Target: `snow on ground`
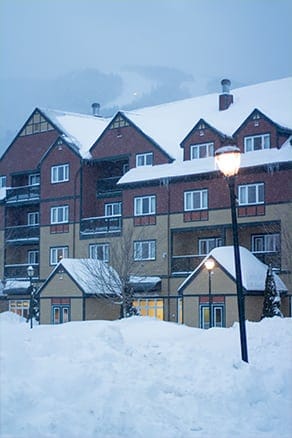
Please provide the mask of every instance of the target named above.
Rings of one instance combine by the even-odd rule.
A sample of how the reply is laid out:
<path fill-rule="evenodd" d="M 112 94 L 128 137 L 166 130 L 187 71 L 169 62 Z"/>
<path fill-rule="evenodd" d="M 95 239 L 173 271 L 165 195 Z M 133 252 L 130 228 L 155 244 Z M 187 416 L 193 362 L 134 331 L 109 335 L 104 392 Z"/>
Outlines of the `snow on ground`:
<path fill-rule="evenodd" d="M 137 317 L 113 322 L 105 321 L 73 322 L 56 326 L 36 326 L 32 329 L 19 317 L 8 312 L 0 315 L 1 343 L 1 438 L 235 438 L 291 438 L 292 376 L 291 348 L 292 318 L 275 318 L 263 320 L 259 323 L 247 323 L 249 365 L 241 361 L 238 324 L 228 329 L 215 328 L 208 330 L 197 329 L 147 318 Z"/>

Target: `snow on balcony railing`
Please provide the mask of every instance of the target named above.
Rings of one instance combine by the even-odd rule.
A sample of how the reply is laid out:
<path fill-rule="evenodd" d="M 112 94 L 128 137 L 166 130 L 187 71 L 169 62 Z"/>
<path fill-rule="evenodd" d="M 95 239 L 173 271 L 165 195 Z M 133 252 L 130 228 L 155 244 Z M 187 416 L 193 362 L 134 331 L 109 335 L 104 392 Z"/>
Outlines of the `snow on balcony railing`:
<path fill-rule="evenodd" d="M 110 216 L 112 217 L 105 216 L 100 217 L 94 217 L 88 218 L 81 220 L 80 229 L 80 235 L 89 235 L 103 233 L 111 233 L 120 232 L 122 228 L 122 216 Z"/>

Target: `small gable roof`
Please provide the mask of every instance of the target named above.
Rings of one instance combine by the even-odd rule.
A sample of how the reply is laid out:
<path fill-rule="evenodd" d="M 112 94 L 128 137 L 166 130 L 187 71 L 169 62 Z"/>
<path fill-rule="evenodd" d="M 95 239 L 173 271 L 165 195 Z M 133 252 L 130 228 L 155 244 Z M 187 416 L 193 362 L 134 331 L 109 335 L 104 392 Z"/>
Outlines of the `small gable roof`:
<path fill-rule="evenodd" d="M 116 271 L 105 263 L 99 260 L 93 259 L 81 259 L 63 258 L 56 266 L 40 290 L 40 294 L 48 282 L 53 278 L 56 273 L 60 273 L 63 268 L 66 272 L 78 286 L 83 293 L 87 295 L 121 296 L 121 284 L 120 279 Z"/>
<path fill-rule="evenodd" d="M 88 115 L 77 113 L 68 112 L 50 109 L 39 109 L 41 113 L 45 115 L 59 131 L 63 133 L 63 137 L 66 142 L 77 146 L 80 154 L 82 158 L 90 158 L 89 150 L 96 140 L 101 135 L 110 120 L 104 118 Z"/>
<path fill-rule="evenodd" d="M 263 292 L 265 289 L 265 283 L 268 267 L 267 265 L 263 263 L 247 249 L 240 246 L 241 274 L 242 272 L 242 285 L 246 292 Z M 204 264 L 208 258 L 213 258 L 218 266 L 222 269 L 236 282 L 236 279 L 234 257 L 234 246 L 221 246 L 213 249 L 203 260 L 200 264 L 181 285 L 178 290 L 179 293 L 183 293 L 184 288 L 194 279 L 204 266 Z M 287 288 L 284 283 L 276 273 L 274 276 L 277 290 L 279 293 L 287 292 Z"/>

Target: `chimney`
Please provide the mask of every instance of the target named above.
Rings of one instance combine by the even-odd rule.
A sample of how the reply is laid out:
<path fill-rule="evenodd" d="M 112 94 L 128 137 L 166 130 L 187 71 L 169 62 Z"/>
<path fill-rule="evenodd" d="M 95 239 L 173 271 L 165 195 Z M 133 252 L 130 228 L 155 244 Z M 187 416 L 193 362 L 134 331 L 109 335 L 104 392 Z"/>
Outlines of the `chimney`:
<path fill-rule="evenodd" d="M 229 107 L 233 102 L 233 96 L 230 92 L 231 81 L 228 79 L 223 79 L 221 82 L 222 88 L 222 92 L 219 96 L 219 111 L 223 111 L 229 108 Z"/>
<path fill-rule="evenodd" d="M 92 106 L 92 115 L 96 117 L 100 117 L 100 104 L 95 102 L 96 103 L 92 103 L 91 108 Z"/>

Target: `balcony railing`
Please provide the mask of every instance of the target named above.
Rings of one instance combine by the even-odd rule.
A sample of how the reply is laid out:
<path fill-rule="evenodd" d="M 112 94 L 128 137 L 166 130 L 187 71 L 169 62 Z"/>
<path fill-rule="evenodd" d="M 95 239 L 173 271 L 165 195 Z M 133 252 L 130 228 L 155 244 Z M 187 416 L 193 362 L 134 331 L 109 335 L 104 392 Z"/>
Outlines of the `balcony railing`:
<path fill-rule="evenodd" d="M 34 270 L 34 274 L 33 278 L 39 278 L 39 265 L 37 264 L 8 264 L 4 266 L 4 275 L 5 279 L 16 279 L 21 280 L 28 279 L 27 269 L 29 265 L 33 266 Z"/>
<path fill-rule="evenodd" d="M 38 185 L 31 185 L 27 186 L 24 186 L 9 188 L 6 191 L 6 201 L 9 202 L 25 202 L 34 200 L 38 200 L 40 197 L 40 186 Z"/>
<path fill-rule="evenodd" d="M 171 263 L 171 270 L 172 274 L 188 274 L 195 270 L 197 267 L 201 262 L 205 256 L 201 255 L 175 255 L 177 256 L 172 256 Z"/>
<path fill-rule="evenodd" d="M 122 226 L 122 216 L 114 216 L 112 217 L 104 216 L 102 217 L 94 217 L 81 220 L 80 229 L 80 234 L 84 236 L 89 235 L 99 234 L 106 233 L 117 233 L 121 232 Z"/>
<path fill-rule="evenodd" d="M 117 185 L 117 183 L 121 177 L 122 176 L 117 176 L 119 177 L 112 177 L 100 179 L 97 182 L 97 197 L 101 197 L 106 195 L 108 194 L 112 195 L 114 194 L 118 194 L 122 191 L 121 190 Z"/>
<path fill-rule="evenodd" d="M 254 257 L 255 256 L 266 265 L 270 265 L 274 268 L 281 268 L 281 253 L 276 251 L 274 252 L 270 251 L 272 252 L 253 252 Z"/>
<path fill-rule="evenodd" d="M 24 244 L 36 243 L 39 241 L 40 233 L 40 227 L 37 225 L 30 226 L 26 225 L 21 225 L 23 226 L 7 227 L 5 230 L 5 239 L 6 243 L 26 243 Z"/>

